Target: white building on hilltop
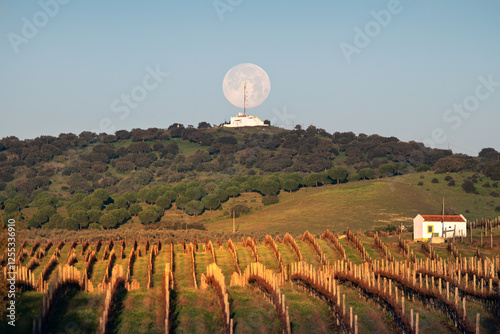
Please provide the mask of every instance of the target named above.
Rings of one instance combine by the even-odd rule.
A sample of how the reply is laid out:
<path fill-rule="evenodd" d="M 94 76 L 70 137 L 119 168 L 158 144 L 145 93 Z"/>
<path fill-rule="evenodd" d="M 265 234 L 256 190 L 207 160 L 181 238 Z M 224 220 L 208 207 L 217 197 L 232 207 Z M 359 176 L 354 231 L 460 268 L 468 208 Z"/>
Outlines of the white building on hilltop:
<path fill-rule="evenodd" d="M 267 124 L 266 124 L 257 117 L 255 117 L 251 115 L 247 115 L 240 113 L 239 114 L 239 115 L 230 118 L 230 123 L 228 124 L 224 124 L 224 127 L 243 127 L 262 126 L 267 126 Z"/>
<path fill-rule="evenodd" d="M 467 227 L 466 229 L 467 222 L 466 218 L 462 215 L 422 215 L 418 214 L 413 221 L 413 225 L 414 229 L 413 234 L 413 239 L 417 241 L 426 241 L 433 237 L 438 237 L 449 238 L 454 236 L 458 237 L 467 235 Z"/>

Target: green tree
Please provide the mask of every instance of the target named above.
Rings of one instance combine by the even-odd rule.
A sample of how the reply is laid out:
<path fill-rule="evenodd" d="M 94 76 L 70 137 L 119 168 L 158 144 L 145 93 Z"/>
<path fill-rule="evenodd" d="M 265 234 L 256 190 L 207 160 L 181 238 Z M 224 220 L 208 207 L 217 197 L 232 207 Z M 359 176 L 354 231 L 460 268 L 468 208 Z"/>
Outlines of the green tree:
<path fill-rule="evenodd" d="M 395 166 L 391 164 L 382 164 L 378 169 L 380 175 L 386 177 L 392 175 L 394 175 L 395 171 Z"/>
<path fill-rule="evenodd" d="M 216 210 L 220 207 L 220 203 L 217 197 L 213 194 L 210 194 L 202 198 L 202 201 L 205 207 L 206 208 L 210 210 L 211 213 L 213 211 L 211 210 Z"/>
<path fill-rule="evenodd" d="M 171 208 L 172 204 L 170 199 L 163 195 L 164 196 L 159 196 L 156 201 L 157 206 L 161 208 L 163 210 L 167 210 Z"/>
<path fill-rule="evenodd" d="M 117 208 L 123 208 L 127 209 L 129 206 L 128 200 L 122 196 L 118 196 L 118 197 L 114 199 L 114 203 Z"/>
<path fill-rule="evenodd" d="M 94 191 L 92 195 L 95 198 L 97 198 L 102 201 L 101 202 L 105 203 L 109 201 L 110 197 L 110 196 L 109 192 L 104 189 L 100 188 Z"/>
<path fill-rule="evenodd" d="M 171 203 L 175 201 L 177 197 L 177 193 L 172 190 L 168 190 L 164 192 L 163 196 L 171 202 Z"/>
<path fill-rule="evenodd" d="M 194 186 L 187 189 L 186 190 L 184 194 L 189 200 L 199 200 L 202 198 L 204 189 L 198 186 Z"/>
<path fill-rule="evenodd" d="M 54 207 L 50 206 L 45 206 L 38 208 L 38 209 L 33 215 L 31 218 L 33 220 L 32 224 L 33 226 L 36 222 L 37 227 L 38 227 L 48 222 L 51 216 L 56 213 L 56 209 Z"/>
<path fill-rule="evenodd" d="M 64 219 L 59 213 L 56 213 L 52 215 L 49 220 L 50 223 L 54 224 L 55 228 L 62 228 L 63 223 Z"/>
<path fill-rule="evenodd" d="M 371 168 L 362 168 L 358 173 L 360 177 L 360 179 L 374 179 L 376 176 L 374 170 Z"/>
<path fill-rule="evenodd" d="M 190 200 L 189 198 L 183 195 L 181 195 L 181 196 L 177 198 L 176 203 L 177 208 L 183 210 L 183 212 L 186 206 L 186 205 Z"/>
<path fill-rule="evenodd" d="M 126 199 L 128 201 L 129 205 L 138 201 L 138 197 L 137 193 L 132 191 L 128 191 L 128 192 L 123 193 L 122 197 Z"/>
<path fill-rule="evenodd" d="M 142 210 L 143 212 L 142 206 L 138 203 L 133 203 L 129 208 L 129 213 L 134 216 L 137 216 Z"/>
<path fill-rule="evenodd" d="M 351 173 L 353 174 L 349 174 L 348 179 L 348 181 L 359 181 L 360 179 L 360 175 L 357 173 Z"/>
<path fill-rule="evenodd" d="M 80 229 L 85 228 L 89 225 L 89 218 L 87 214 L 84 210 L 78 210 L 74 212 L 73 212 L 71 216 L 71 217 L 75 219 L 79 225 Z"/>
<path fill-rule="evenodd" d="M 116 227 L 118 223 L 118 220 L 116 216 L 110 213 L 104 213 L 100 218 L 100 223 L 104 228 L 108 229 Z"/>
<path fill-rule="evenodd" d="M 304 185 L 308 186 L 309 187 L 322 185 L 328 183 L 328 178 L 327 174 L 322 172 L 317 172 L 319 173 L 314 173 L 306 176 L 303 180 Z"/>
<path fill-rule="evenodd" d="M 138 214 L 141 223 L 144 224 L 151 224 L 157 222 L 160 218 L 160 216 L 156 210 L 152 207 L 148 207 Z"/>
<path fill-rule="evenodd" d="M 90 210 L 88 210 L 87 213 L 89 223 L 97 223 L 100 221 L 100 217 L 101 217 L 103 213 L 102 210 L 92 209 Z"/>
<path fill-rule="evenodd" d="M 339 184 L 339 183 L 344 181 L 347 179 L 348 173 L 347 169 L 343 167 L 338 166 L 330 169 L 327 172 L 328 177 L 332 180 L 336 180 L 336 183 Z"/>
<path fill-rule="evenodd" d="M 198 216 L 199 215 L 203 212 L 205 208 L 202 202 L 197 200 L 192 200 L 186 204 L 185 209 L 187 214 L 190 215 Z"/>
<path fill-rule="evenodd" d="M 272 180 L 268 179 L 264 179 L 266 180 L 263 180 L 260 186 L 260 192 L 264 195 L 276 195 L 279 193 L 280 189 L 280 185 L 276 182 Z"/>
<path fill-rule="evenodd" d="M 103 201 L 100 199 L 96 197 L 92 198 L 91 198 L 89 202 L 90 207 L 93 209 L 101 210 L 103 206 Z"/>
<path fill-rule="evenodd" d="M 123 208 L 119 208 L 121 209 L 115 209 L 110 211 L 109 213 L 115 216 L 119 224 L 125 222 L 131 218 L 131 216 L 128 210 Z"/>
<path fill-rule="evenodd" d="M 430 170 L 430 167 L 429 166 L 425 164 L 422 164 L 420 165 L 416 168 L 417 173 L 418 172 L 424 172 Z"/>
<path fill-rule="evenodd" d="M 234 199 L 236 197 L 240 195 L 240 188 L 237 186 L 229 186 L 226 190 L 227 194 Z"/>
<path fill-rule="evenodd" d="M 283 189 L 287 191 L 289 191 L 289 193 L 292 193 L 294 191 L 298 190 L 300 185 L 298 181 L 292 178 L 288 178 L 283 181 Z"/>
<path fill-rule="evenodd" d="M 213 193 L 214 197 L 215 195 L 219 201 L 220 202 L 222 203 L 227 201 L 229 197 L 227 192 L 224 189 L 218 188 L 217 187 Z"/>
<path fill-rule="evenodd" d="M 62 226 L 62 228 L 69 230 L 73 230 L 75 231 L 79 229 L 79 225 L 75 218 L 70 217 L 68 217 L 64 219 Z"/>
<path fill-rule="evenodd" d="M 144 202 L 147 202 L 146 199 L 147 198 L 152 194 L 151 190 L 147 188 L 141 188 L 137 193 L 137 195 L 138 199 Z"/>

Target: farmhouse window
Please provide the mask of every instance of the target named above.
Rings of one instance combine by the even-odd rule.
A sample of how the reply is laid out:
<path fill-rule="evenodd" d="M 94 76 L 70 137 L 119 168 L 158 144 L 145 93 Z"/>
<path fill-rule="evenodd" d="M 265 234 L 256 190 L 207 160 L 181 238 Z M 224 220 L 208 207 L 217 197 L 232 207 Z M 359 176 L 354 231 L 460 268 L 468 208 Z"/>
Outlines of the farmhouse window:
<path fill-rule="evenodd" d="M 427 228 L 428 232 L 429 233 L 433 233 L 433 225 L 429 225 Z"/>

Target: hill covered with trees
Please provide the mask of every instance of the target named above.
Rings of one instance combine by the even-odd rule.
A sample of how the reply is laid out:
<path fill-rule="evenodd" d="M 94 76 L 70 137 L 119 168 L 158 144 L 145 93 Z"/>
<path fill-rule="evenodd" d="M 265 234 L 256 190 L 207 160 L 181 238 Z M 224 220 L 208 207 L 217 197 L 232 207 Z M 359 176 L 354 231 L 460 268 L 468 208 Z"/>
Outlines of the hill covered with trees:
<path fill-rule="evenodd" d="M 221 209 L 221 204 L 244 193 L 254 192 L 261 195 L 263 205 L 277 204 L 279 192 L 294 192 L 302 188 L 380 178 L 429 171 L 437 173 L 472 172 L 460 185 L 464 193 L 478 193 L 478 186 L 487 189 L 483 193 L 492 198 L 498 197 L 498 181 L 500 177 L 500 153 L 491 148 L 484 148 L 477 157 L 454 153 L 450 150 L 432 149 L 416 142 L 403 142 L 394 137 L 336 132 L 332 134 L 313 126 L 303 129 L 299 126 L 289 131 L 273 127 L 231 129 L 213 127 L 202 121 L 197 128 L 176 123 L 165 129 L 152 128 L 146 129 L 121 130 L 112 135 L 83 132 L 78 135 L 62 133 L 58 137 L 44 136 L 29 140 L 7 137 L 0 140 L 0 210 L 3 220 L 13 217 L 23 220 L 29 228 L 103 229 L 114 228 L 134 219 L 146 225 L 155 225 L 168 211 L 175 210 L 194 216 Z M 236 215 L 244 214 L 249 209 L 244 204 L 231 207 L 230 213 Z M 193 223 L 189 228 L 204 229 L 203 224 Z M 482 177 L 488 178 L 488 182 L 480 184 Z"/>

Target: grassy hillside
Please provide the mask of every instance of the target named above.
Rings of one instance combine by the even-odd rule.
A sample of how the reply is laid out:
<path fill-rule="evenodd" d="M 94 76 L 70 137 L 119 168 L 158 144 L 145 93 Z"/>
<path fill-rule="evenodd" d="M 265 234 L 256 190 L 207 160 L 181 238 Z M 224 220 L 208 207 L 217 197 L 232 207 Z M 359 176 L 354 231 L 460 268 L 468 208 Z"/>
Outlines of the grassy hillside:
<path fill-rule="evenodd" d="M 383 227 L 388 224 L 395 225 L 402 223 L 410 226 L 414 217 L 419 213 L 436 214 L 441 212 L 443 196 L 445 199 L 445 208 L 458 214 L 462 213 L 467 219 L 476 219 L 482 217 L 496 217 L 495 209 L 500 203 L 500 199 L 488 195 L 484 188 L 477 194 L 466 194 L 460 186 L 469 173 L 438 174 L 428 173 L 419 173 L 382 179 L 356 182 L 338 185 L 329 185 L 317 188 L 304 188 L 292 194 L 283 192 L 279 195 L 280 203 L 271 206 L 259 207 L 252 213 L 236 220 L 237 230 L 242 233 L 282 233 L 286 232 L 297 233 L 307 228 L 313 233 L 320 233 L 326 228 L 342 232 L 348 225 L 351 229 L 364 231 Z M 206 223 L 207 230 L 230 231 L 232 227 L 232 220 L 218 218 Z M 448 186 L 444 178 L 451 175 L 456 181 L 456 186 Z M 437 178 L 440 183 L 431 183 L 432 178 Z M 244 203 L 248 200 L 244 197 L 237 203 Z M 422 187 L 416 184 L 423 181 Z M 487 182 L 486 178 L 480 182 Z"/>

